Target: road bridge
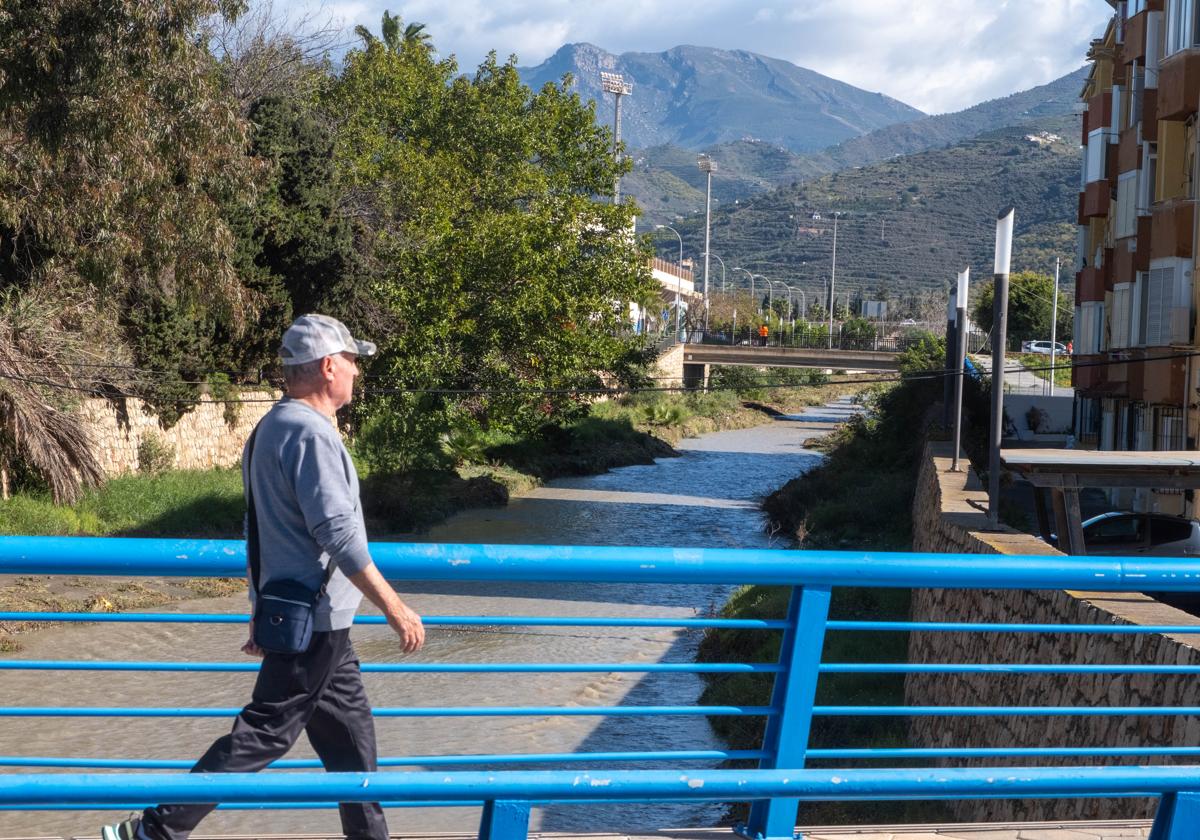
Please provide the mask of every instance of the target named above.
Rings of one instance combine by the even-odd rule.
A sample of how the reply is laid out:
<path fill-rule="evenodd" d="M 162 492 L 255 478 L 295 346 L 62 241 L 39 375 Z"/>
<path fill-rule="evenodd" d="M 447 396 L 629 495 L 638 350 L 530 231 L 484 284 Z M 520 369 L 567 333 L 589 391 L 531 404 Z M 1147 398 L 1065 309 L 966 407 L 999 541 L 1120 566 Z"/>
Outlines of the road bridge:
<path fill-rule="evenodd" d="M 878 371 L 898 371 L 900 357 L 898 352 L 849 349 L 782 346 L 727 346 L 708 344 L 690 344 L 684 347 L 684 363 L 700 365 L 731 365 L 765 367 L 790 367 Z"/>

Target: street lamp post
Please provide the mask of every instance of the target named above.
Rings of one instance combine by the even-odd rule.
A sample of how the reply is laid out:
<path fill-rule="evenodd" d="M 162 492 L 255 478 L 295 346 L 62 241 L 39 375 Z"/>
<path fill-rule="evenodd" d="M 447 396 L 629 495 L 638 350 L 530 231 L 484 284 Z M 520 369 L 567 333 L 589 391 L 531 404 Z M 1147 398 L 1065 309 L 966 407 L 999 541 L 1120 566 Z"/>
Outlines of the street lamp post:
<path fill-rule="evenodd" d="M 734 266 L 731 271 L 741 271 L 747 274 L 750 279 L 751 287 L 751 294 L 753 299 L 754 289 L 754 279 L 755 275 L 747 269 L 740 267 Z"/>
<path fill-rule="evenodd" d="M 676 319 L 676 335 L 678 335 L 680 319 L 681 291 L 683 254 L 683 241 L 681 236 L 678 231 L 669 225 L 661 224 L 655 225 L 655 230 L 667 229 L 676 235 L 679 241 L 679 259 L 676 274 L 677 279 L 675 300 L 674 304 Z"/>
<path fill-rule="evenodd" d="M 953 430 L 954 440 L 951 472 L 961 472 L 960 461 L 963 392 L 965 371 L 965 355 L 967 332 L 967 305 L 970 271 L 969 266 L 958 275 L 955 299 L 956 311 L 956 323 L 954 355 L 954 399 Z"/>
<path fill-rule="evenodd" d="M 829 319 L 828 348 L 832 350 L 833 340 L 833 329 L 835 305 L 835 291 L 838 223 L 841 213 L 836 211 L 834 214 L 834 234 L 832 252 L 832 260 L 830 280 Z"/>
<path fill-rule="evenodd" d="M 601 72 L 601 85 L 604 92 L 613 93 L 615 98 L 613 153 L 615 159 L 619 163 L 621 159 L 619 147 L 621 134 L 621 100 L 623 96 L 630 95 L 633 89 L 632 83 L 626 82 L 622 74 L 607 72 Z M 620 204 L 620 174 L 615 178 L 613 204 Z"/>
<path fill-rule="evenodd" d="M 722 269 L 722 280 L 721 289 L 722 293 L 726 293 L 726 281 L 725 276 L 726 272 L 726 268 L 722 258 L 718 255 L 714 253 L 711 253 L 712 258 L 717 259 Z M 706 251 L 706 258 L 709 254 Z"/>
<path fill-rule="evenodd" d="M 709 266 L 712 176 L 718 169 L 718 164 L 707 155 L 703 154 L 698 157 L 698 169 L 706 174 L 706 207 L 705 246 L 704 253 L 705 257 L 704 272 L 703 299 L 707 311 L 709 284 Z"/>
<path fill-rule="evenodd" d="M 991 528 L 999 528 L 1000 453 L 1003 430 L 1004 374 L 1006 345 L 1009 274 L 1010 270 L 1014 219 L 1014 209 L 1009 209 L 1000 215 L 997 221 L 994 269 L 992 352 L 991 356 L 992 372 L 991 390 L 992 394 L 989 464 L 988 522 Z M 1080 546 L 1075 545 L 1074 534 L 1060 534 L 1060 545 L 1067 545 L 1073 550 L 1080 550 Z"/>
<path fill-rule="evenodd" d="M 761 300 L 756 300 L 756 310 L 761 317 L 762 314 Z M 769 283 L 769 282 L 765 276 L 758 274 L 754 274 L 752 277 L 752 283 L 755 278 L 764 280 Z M 752 285 L 752 296 L 754 290 Z"/>

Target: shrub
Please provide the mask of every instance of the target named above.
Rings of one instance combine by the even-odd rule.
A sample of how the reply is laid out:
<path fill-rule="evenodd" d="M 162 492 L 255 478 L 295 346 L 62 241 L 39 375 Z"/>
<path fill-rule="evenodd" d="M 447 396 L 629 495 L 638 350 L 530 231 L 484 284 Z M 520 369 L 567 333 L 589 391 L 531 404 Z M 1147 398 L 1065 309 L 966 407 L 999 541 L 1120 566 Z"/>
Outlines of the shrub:
<path fill-rule="evenodd" d="M 139 443 L 137 451 L 138 463 L 138 471 L 143 474 L 154 475 L 162 473 L 172 468 L 175 460 L 175 448 L 164 440 L 157 433 L 151 432 L 145 435 Z"/>

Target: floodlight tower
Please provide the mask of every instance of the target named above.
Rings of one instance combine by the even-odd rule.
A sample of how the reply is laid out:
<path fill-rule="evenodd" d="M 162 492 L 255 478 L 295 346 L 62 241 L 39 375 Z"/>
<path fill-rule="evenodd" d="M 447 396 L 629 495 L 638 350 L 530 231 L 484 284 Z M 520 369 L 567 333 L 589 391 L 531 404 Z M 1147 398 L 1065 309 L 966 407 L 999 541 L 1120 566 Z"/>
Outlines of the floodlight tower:
<path fill-rule="evenodd" d="M 709 267 L 711 208 L 711 192 L 712 176 L 714 172 L 718 171 L 718 164 L 706 154 L 700 154 L 697 163 L 700 171 L 706 174 L 707 178 L 706 197 L 706 219 L 705 234 L 703 299 L 706 313 L 708 304 L 709 276 Z"/>
<path fill-rule="evenodd" d="M 620 159 L 619 147 L 621 136 L 621 100 L 623 96 L 631 95 L 633 88 L 632 83 L 626 82 L 622 74 L 607 72 L 601 72 L 601 85 L 604 92 L 615 94 L 615 105 L 613 151 L 615 160 L 619 163 Z M 618 173 L 615 182 L 613 204 L 620 204 L 620 177 Z"/>

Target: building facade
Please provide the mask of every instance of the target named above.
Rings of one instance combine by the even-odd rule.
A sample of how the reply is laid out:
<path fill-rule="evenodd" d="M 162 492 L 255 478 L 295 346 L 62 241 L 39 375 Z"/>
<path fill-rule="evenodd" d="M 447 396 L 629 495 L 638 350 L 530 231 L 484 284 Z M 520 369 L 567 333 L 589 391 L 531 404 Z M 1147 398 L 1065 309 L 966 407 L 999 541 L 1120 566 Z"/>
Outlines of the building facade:
<path fill-rule="evenodd" d="M 1195 206 L 1200 178 L 1200 157 L 1197 153 L 1197 115 L 1200 108 L 1200 0 L 1108 0 L 1116 11 L 1103 37 L 1093 42 L 1089 55 L 1091 69 L 1081 96 L 1085 106 L 1082 123 L 1083 160 L 1080 185 L 1074 345 L 1075 433 L 1080 446 L 1104 450 L 1194 450 L 1198 436 L 1197 385 L 1200 361 L 1188 357 L 1196 342 L 1195 272 L 1198 232 Z M 1192 514 L 1193 503 L 1181 493 L 1113 491 L 1113 502 L 1133 509 Z"/>

